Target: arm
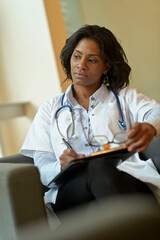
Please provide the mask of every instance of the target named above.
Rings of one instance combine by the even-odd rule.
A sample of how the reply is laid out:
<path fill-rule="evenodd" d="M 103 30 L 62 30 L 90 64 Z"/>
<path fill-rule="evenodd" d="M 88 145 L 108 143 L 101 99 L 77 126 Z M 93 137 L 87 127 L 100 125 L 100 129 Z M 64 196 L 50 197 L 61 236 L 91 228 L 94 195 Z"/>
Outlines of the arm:
<path fill-rule="evenodd" d="M 146 150 L 149 144 L 152 140 L 154 136 L 155 136 L 159 137 L 160 133 L 160 107 L 158 107 L 156 108 L 151 110 L 146 113 L 143 120 L 145 122 L 140 123 L 136 123 L 132 125 L 132 126 L 127 132 L 128 142 L 127 140 L 126 146 L 130 152 L 131 151 L 136 150 L 137 152 L 141 152 Z"/>
<path fill-rule="evenodd" d="M 47 186 L 51 181 L 61 170 L 61 168 L 63 169 L 68 163 L 74 159 L 85 157 L 85 155 L 83 154 L 78 154 L 72 149 L 66 149 L 60 157 L 60 162 L 56 160 L 56 158 L 54 154 L 50 152 L 42 151 L 36 151 L 34 155 L 34 163 L 36 167 L 38 167 L 40 174 L 41 181 L 43 185 Z"/>
<path fill-rule="evenodd" d="M 57 160 L 53 152 L 41 151 L 36 151 L 34 154 L 34 163 L 36 167 L 38 167 L 40 174 L 42 184 L 47 186 L 50 181 L 61 171 L 60 162 L 58 161 Z"/>

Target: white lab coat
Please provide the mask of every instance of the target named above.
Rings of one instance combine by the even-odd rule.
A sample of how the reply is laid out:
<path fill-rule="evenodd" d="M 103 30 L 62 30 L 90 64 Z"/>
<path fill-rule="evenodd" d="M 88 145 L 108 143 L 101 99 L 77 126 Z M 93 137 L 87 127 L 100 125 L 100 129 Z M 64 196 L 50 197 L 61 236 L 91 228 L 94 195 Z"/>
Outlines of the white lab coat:
<path fill-rule="evenodd" d="M 22 154 L 33 157 L 35 151 L 42 151 L 53 152 L 54 154 L 53 162 L 45 170 L 46 176 L 44 180 L 42 175 L 41 177 L 43 184 L 47 184 L 61 171 L 59 157 L 67 147 L 62 142 L 62 138 L 57 129 L 55 118 L 55 114 L 59 106 L 60 108 L 62 95 L 57 97 L 48 101 L 41 105 L 38 112 L 35 117 L 21 150 Z M 90 121 L 94 135 L 106 135 L 110 140 L 114 139 L 112 135 L 120 131 L 117 121 L 120 119 L 116 99 L 112 92 L 107 89 L 103 84 L 101 87 L 102 91 L 105 95 L 90 113 Z M 145 113 L 146 113 L 153 108 L 160 106 L 160 105 L 153 100 L 141 94 L 136 89 L 128 88 L 120 90 L 119 97 L 124 119 L 128 129 L 135 122 L 143 122 Z M 141 161 L 137 153 L 118 166 L 119 169 L 147 183 L 159 201 L 160 201 L 160 176 L 150 158 L 148 161 Z M 71 115 L 68 110 L 64 110 L 62 114 L 59 115 L 59 127 L 65 137 L 69 135 L 72 127 Z M 83 153 L 87 155 L 92 152 L 82 144 L 80 137 L 78 137 L 72 143 L 73 149 L 78 153 Z M 157 129 L 157 138 L 160 137 L 160 118 L 156 118 L 151 116 L 145 121 L 151 124 Z M 46 202 L 50 201 L 55 202 L 57 191 L 57 189 L 52 189 L 45 195 Z M 64 103 L 66 103 L 68 94 L 72 91 L 70 86 L 65 94 Z M 76 132 L 78 136 L 81 134 Z"/>

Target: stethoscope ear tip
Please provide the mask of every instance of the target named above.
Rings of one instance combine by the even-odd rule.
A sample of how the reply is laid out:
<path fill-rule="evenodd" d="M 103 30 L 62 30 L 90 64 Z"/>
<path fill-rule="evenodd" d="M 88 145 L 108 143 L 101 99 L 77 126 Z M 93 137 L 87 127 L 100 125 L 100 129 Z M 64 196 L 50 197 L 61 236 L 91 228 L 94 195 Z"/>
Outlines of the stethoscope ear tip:
<path fill-rule="evenodd" d="M 121 129 L 126 131 L 127 129 L 126 123 L 123 121 L 118 120 L 118 124 Z"/>

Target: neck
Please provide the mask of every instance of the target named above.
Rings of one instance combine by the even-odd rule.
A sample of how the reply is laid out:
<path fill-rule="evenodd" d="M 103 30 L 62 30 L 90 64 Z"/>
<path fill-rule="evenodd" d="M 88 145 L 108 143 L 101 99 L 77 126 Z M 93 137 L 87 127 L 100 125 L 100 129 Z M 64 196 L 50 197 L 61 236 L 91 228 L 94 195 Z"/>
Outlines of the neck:
<path fill-rule="evenodd" d="M 88 110 L 89 106 L 89 100 L 90 96 L 100 87 L 96 88 L 98 87 L 94 88 L 88 87 L 88 88 L 81 86 L 73 85 L 73 95 L 77 102 L 83 107 L 87 110 Z"/>

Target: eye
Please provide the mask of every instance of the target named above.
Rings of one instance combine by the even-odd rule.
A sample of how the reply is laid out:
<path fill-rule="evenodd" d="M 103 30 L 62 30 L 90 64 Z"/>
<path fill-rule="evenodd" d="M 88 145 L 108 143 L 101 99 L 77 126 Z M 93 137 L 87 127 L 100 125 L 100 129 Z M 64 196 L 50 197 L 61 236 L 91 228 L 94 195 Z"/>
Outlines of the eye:
<path fill-rule="evenodd" d="M 89 59 L 89 62 L 94 63 L 96 63 L 98 61 L 94 59 Z"/>
<path fill-rule="evenodd" d="M 80 59 L 80 56 L 75 54 L 74 53 L 73 58 L 77 60 Z"/>

